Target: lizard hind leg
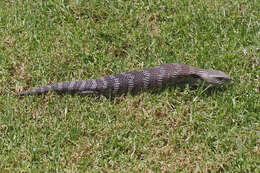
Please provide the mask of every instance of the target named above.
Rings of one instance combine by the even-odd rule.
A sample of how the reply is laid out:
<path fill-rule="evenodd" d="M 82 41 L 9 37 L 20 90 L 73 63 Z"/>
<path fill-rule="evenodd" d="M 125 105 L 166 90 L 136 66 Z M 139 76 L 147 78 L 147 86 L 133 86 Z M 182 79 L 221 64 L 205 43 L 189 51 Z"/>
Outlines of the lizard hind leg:
<path fill-rule="evenodd" d="M 79 94 L 87 94 L 85 95 L 92 94 L 98 94 L 98 92 L 97 91 L 87 90 L 82 90 L 84 91 L 79 91 Z"/>

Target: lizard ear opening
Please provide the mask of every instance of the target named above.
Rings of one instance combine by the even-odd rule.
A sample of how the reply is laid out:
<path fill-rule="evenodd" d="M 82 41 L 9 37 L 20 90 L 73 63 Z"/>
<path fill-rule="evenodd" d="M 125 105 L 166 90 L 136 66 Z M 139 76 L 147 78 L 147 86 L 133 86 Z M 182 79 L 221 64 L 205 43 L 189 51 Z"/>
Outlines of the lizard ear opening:
<path fill-rule="evenodd" d="M 201 76 L 200 76 L 196 74 L 191 74 L 190 76 L 195 79 L 201 79 Z"/>

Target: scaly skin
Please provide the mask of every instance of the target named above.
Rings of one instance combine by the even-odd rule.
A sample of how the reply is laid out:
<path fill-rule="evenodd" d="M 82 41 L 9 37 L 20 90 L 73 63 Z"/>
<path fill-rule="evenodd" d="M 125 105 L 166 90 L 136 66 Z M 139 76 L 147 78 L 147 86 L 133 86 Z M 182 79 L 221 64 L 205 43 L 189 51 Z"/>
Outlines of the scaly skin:
<path fill-rule="evenodd" d="M 161 88 L 167 86 L 179 85 L 190 84 L 195 84 L 201 81 L 205 81 L 206 84 L 210 84 L 214 86 L 222 85 L 230 81 L 232 79 L 223 72 L 215 70 L 200 69 L 183 64 L 177 63 L 173 63 L 169 64 L 166 64 L 147 69 L 139 70 L 112 75 L 101 78 L 89 80 L 74 81 L 68 82 L 62 82 L 49 85 L 37 88 L 17 94 L 17 96 L 21 96 L 35 94 L 40 94 L 45 93 L 49 91 L 70 92 L 76 92 L 84 94 L 94 94 L 113 95 L 118 95 L 129 92 L 131 93 L 135 93 L 142 90 L 155 89 Z"/>

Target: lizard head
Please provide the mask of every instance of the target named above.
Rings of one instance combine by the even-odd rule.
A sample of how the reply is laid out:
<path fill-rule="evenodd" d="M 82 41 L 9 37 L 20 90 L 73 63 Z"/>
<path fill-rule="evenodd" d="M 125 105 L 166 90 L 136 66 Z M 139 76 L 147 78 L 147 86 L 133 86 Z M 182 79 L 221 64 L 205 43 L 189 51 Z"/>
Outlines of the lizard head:
<path fill-rule="evenodd" d="M 231 81 L 231 77 L 224 73 L 225 72 L 214 70 L 204 70 L 202 71 L 201 71 L 197 74 L 204 80 L 205 80 L 206 83 L 209 84 L 216 86 L 220 85 L 225 84 Z"/>

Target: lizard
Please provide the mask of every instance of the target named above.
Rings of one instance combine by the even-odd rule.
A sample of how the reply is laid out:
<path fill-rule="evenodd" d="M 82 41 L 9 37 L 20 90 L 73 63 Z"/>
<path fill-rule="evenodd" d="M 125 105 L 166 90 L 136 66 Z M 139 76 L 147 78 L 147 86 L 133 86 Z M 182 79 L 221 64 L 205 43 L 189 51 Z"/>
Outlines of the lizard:
<path fill-rule="evenodd" d="M 133 94 L 143 90 L 154 89 L 158 89 L 163 87 L 177 85 L 196 84 L 204 81 L 205 84 L 213 86 L 219 86 L 227 83 L 231 80 L 230 76 L 221 71 L 209 69 L 202 69 L 179 63 L 170 63 L 166 64 L 160 65 L 145 69 L 132 71 L 103 77 L 89 80 L 70 81 L 55 83 L 19 93 L 17 96 L 22 96 L 34 94 L 41 94 L 45 93 L 49 91 L 66 92 L 74 92 L 82 94 L 101 94 L 107 96 L 113 96 L 125 94 L 129 92 Z"/>

